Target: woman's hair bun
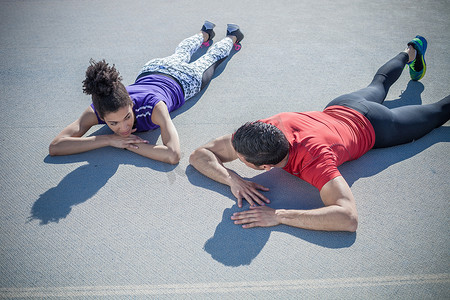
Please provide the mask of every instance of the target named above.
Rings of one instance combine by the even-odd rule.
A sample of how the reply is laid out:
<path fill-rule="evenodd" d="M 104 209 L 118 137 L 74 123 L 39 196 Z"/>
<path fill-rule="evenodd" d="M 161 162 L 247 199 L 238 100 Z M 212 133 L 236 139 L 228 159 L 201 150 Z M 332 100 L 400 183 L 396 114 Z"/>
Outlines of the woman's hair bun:
<path fill-rule="evenodd" d="M 111 95 L 114 90 L 115 85 L 122 80 L 118 71 L 116 70 L 115 65 L 109 66 L 104 59 L 97 62 L 90 58 L 90 64 L 86 71 L 86 78 L 83 82 L 83 92 L 90 95 L 97 95 L 102 97 Z"/>

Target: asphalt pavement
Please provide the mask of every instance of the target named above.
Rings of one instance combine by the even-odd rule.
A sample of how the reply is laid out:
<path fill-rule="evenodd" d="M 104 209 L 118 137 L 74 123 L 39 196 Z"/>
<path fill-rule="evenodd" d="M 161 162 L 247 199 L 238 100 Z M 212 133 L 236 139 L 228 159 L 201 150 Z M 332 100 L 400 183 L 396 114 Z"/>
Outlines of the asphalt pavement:
<path fill-rule="evenodd" d="M 412 143 L 391 148 L 372 150 L 361 158 L 340 167 L 356 198 L 360 223 L 356 233 L 311 231 L 283 226 L 245 230 L 233 224 L 229 217 L 239 209 L 228 187 L 206 178 L 189 165 L 189 154 L 199 146 L 221 135 L 233 132 L 243 123 L 271 116 L 279 112 L 321 110 L 333 98 L 366 86 L 378 68 L 405 48 L 407 42 L 418 34 L 425 36 L 429 44 L 426 56 L 427 73 L 421 82 L 411 82 L 407 69 L 389 91 L 386 106 L 433 103 L 450 94 L 450 1 L 417 1 L 389 0 L 369 1 L 331 0 L 229 1 L 138 1 L 74 1 L 0 1 L 0 298 L 175 299 L 450 299 L 450 236 L 449 232 L 450 168 L 450 122 Z M 226 23 L 238 23 L 245 35 L 241 50 L 234 52 L 219 68 L 208 88 L 171 115 L 181 140 L 182 156 L 180 163 L 174 166 L 143 158 L 130 152 L 110 147 L 64 157 L 49 157 L 48 144 L 65 126 L 77 119 L 92 100 L 82 92 L 82 82 L 90 58 L 108 60 L 121 72 L 124 84 L 131 84 L 144 63 L 150 59 L 170 55 L 181 40 L 199 31 L 205 19 L 216 23 L 216 41 L 226 34 Z M 266 194 L 272 201 L 271 207 L 309 209 L 323 206 L 316 189 L 281 170 L 262 172 L 251 170 L 237 161 L 228 165 L 241 175 L 271 188 Z M 160 131 L 139 134 L 152 142 L 161 143 Z M 96 126 L 88 134 L 110 133 L 108 128 Z"/>

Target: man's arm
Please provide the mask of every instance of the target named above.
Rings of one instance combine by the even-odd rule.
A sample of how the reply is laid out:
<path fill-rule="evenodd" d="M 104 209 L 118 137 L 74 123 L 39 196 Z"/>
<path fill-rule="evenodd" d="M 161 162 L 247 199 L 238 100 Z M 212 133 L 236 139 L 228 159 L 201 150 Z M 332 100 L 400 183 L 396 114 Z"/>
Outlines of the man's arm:
<path fill-rule="evenodd" d="M 52 156 L 76 154 L 108 146 L 113 146 L 119 148 L 137 148 L 136 144 L 145 143 L 147 142 L 136 136 L 131 135 L 125 139 L 114 134 L 86 137 L 82 137 L 90 128 L 98 123 L 97 118 L 92 108 L 88 107 L 77 120 L 72 123 L 65 128 L 54 138 L 49 147 L 49 154 Z"/>
<path fill-rule="evenodd" d="M 162 100 L 155 105 L 152 114 L 152 122 L 160 126 L 163 145 L 141 144 L 138 148 L 128 149 L 133 152 L 152 159 L 172 164 L 176 164 L 180 161 L 181 154 L 179 136 L 170 116 L 167 106 Z"/>
<path fill-rule="evenodd" d="M 255 205 L 255 202 L 264 206 L 264 202 L 269 203 L 270 201 L 262 194 L 258 190 L 268 191 L 268 188 L 247 180 L 242 179 L 239 175 L 224 166 L 223 163 L 229 162 L 237 159 L 238 157 L 231 143 L 232 135 L 230 134 L 218 138 L 205 145 L 200 147 L 193 152 L 190 157 L 190 163 L 200 172 L 206 176 L 216 181 L 230 186 L 232 193 L 237 199 L 239 207 L 242 207 L 242 199 L 246 199 L 250 205 Z"/>
<path fill-rule="evenodd" d="M 234 214 L 232 217 L 236 224 L 242 224 L 244 228 L 261 227 L 275 226 L 280 224 L 307 229 L 315 230 L 338 231 L 348 231 L 352 232 L 356 231 L 358 223 L 358 219 L 355 201 L 350 188 L 343 177 L 339 176 L 327 182 L 320 191 L 320 196 L 326 207 L 310 210 L 290 210 L 280 209 L 276 210 L 268 207 L 251 207 L 250 210 Z"/>

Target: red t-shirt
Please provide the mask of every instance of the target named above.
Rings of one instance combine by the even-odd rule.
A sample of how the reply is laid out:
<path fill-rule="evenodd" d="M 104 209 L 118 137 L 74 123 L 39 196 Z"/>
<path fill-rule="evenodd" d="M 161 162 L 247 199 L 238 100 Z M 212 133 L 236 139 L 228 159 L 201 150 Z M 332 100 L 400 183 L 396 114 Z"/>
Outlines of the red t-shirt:
<path fill-rule="evenodd" d="M 375 131 L 367 118 L 355 110 L 341 106 L 330 106 L 322 112 L 316 111 L 299 113 L 293 112 L 281 113 L 260 121 L 276 126 L 284 133 L 290 144 L 288 163 L 283 169 L 292 174 L 308 182 L 320 190 L 330 180 L 341 175 L 337 168 L 342 163 L 359 158 L 373 147 L 375 140 Z"/>

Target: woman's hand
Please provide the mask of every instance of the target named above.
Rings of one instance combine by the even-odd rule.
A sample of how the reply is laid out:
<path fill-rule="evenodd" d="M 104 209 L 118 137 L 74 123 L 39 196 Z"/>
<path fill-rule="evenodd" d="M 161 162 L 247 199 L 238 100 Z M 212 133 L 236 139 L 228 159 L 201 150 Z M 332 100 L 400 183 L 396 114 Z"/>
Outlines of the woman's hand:
<path fill-rule="evenodd" d="M 122 137 L 116 134 L 110 134 L 112 135 L 108 135 L 109 139 L 109 145 L 113 147 L 125 149 L 139 149 L 139 146 L 136 144 L 142 144 L 142 143 L 146 144 L 150 143 L 148 141 L 141 138 L 135 135 L 131 134 L 130 136 L 126 137 Z M 136 131 L 137 130 L 133 128 L 132 133 Z"/>

